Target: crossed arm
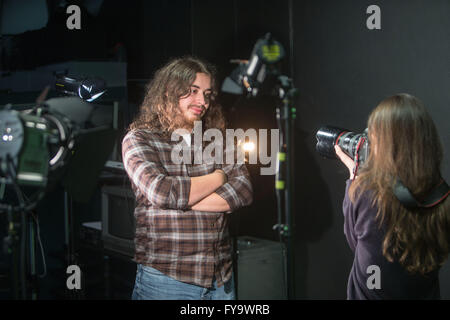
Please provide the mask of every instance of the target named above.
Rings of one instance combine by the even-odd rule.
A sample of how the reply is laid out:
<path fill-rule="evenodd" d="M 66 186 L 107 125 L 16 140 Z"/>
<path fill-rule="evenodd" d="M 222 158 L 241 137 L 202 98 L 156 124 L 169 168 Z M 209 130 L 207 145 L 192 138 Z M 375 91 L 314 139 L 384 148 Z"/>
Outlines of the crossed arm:
<path fill-rule="evenodd" d="M 244 164 L 230 164 L 221 166 L 220 170 L 215 170 L 225 174 L 226 179 L 222 185 L 206 197 L 192 206 L 193 210 L 216 212 L 233 212 L 241 207 L 250 205 L 253 200 L 253 191 L 249 174 Z"/>
<path fill-rule="evenodd" d="M 191 185 L 188 204 L 192 210 L 215 212 L 227 212 L 232 210 L 226 200 L 219 196 L 215 191 L 224 184 L 227 183 L 227 176 L 224 171 L 219 169 L 213 173 L 202 176 L 191 178 Z"/>
<path fill-rule="evenodd" d="M 127 134 L 122 143 L 122 149 L 125 168 L 130 179 L 150 203 L 156 207 L 172 209 L 207 211 L 212 212 L 231 212 L 243 206 L 249 205 L 253 199 L 253 193 L 248 172 L 244 165 L 224 165 L 212 173 L 197 177 L 179 176 L 169 176 L 160 162 L 156 145 L 149 143 L 147 138 L 138 134 Z"/>

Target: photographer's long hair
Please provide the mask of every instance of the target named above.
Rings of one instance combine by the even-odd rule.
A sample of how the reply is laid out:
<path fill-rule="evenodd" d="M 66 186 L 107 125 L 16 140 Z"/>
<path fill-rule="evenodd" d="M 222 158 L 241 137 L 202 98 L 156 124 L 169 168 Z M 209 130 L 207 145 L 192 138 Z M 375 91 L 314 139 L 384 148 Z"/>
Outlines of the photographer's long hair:
<path fill-rule="evenodd" d="M 373 204 L 378 207 L 377 220 L 385 227 L 386 233 L 383 243 L 383 254 L 390 262 L 397 261 L 411 273 L 425 274 L 434 270 L 443 265 L 449 253 L 450 229 L 450 202 L 448 198 L 435 207 L 409 210 L 404 207 L 393 194 L 394 179 L 398 177 L 418 200 L 423 199 L 431 189 L 437 185 L 441 179 L 440 169 L 443 156 L 442 146 L 434 123 L 420 99 L 407 94 L 397 94 L 382 101 L 371 114 L 368 121 L 369 137 L 371 144 L 371 151 L 368 159 L 358 176 L 353 182 L 349 190 L 350 199 L 354 201 L 362 191 L 373 191 Z"/>
<path fill-rule="evenodd" d="M 189 94 L 191 85 L 195 81 L 197 73 L 204 73 L 210 76 L 211 80 L 212 93 L 210 99 L 209 107 L 203 118 L 203 131 L 214 127 L 224 132 L 225 128 L 225 119 L 223 115 L 222 108 L 216 100 L 218 92 L 218 86 L 216 80 L 216 71 L 214 67 L 208 63 L 200 59 L 189 56 L 170 60 L 168 63 L 156 72 L 153 78 L 147 86 L 146 94 L 137 116 L 133 122 L 129 125 L 129 130 L 136 129 L 149 129 L 162 134 L 170 136 L 171 132 L 176 129 L 184 126 L 184 119 L 178 107 L 180 98 Z"/>

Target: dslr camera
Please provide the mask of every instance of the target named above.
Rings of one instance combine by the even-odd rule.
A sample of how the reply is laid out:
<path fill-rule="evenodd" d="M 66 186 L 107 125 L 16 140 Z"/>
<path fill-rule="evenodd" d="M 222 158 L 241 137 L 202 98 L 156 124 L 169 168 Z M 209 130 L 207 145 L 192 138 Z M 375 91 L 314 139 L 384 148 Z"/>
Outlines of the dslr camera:
<path fill-rule="evenodd" d="M 324 126 L 319 129 L 316 134 L 317 143 L 316 145 L 316 149 L 319 154 L 330 159 L 335 159 L 337 158 L 334 147 L 336 145 L 340 146 L 342 150 L 356 162 L 360 164 L 364 163 L 368 159 L 370 148 L 368 134 L 368 129 L 366 128 L 363 133 L 356 133 L 346 129 L 332 126 Z"/>

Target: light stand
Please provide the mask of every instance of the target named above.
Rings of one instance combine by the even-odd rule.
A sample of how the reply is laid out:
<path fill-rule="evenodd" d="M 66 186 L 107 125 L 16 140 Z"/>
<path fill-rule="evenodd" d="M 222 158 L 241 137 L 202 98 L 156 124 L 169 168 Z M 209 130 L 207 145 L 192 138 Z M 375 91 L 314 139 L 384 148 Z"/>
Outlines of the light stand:
<path fill-rule="evenodd" d="M 293 231 L 292 198 L 293 180 L 294 172 L 292 164 L 292 159 L 294 152 L 294 139 L 293 130 L 296 117 L 296 110 L 292 105 L 292 101 L 298 90 L 293 87 L 291 79 L 285 76 L 281 76 L 277 78 L 279 82 L 278 93 L 278 97 L 281 103 L 281 108 L 277 107 L 276 112 L 277 122 L 280 133 L 279 149 L 277 156 L 277 169 L 275 185 L 277 199 L 278 215 L 278 222 L 273 228 L 279 230 L 280 240 L 284 242 L 286 246 L 285 265 L 286 272 L 285 277 L 287 299 L 295 299 L 295 281 L 293 245 Z M 284 222 L 283 217 L 282 198 L 284 194 Z"/>
<path fill-rule="evenodd" d="M 37 300 L 38 296 L 38 284 L 36 270 L 36 256 L 35 233 L 36 233 L 33 218 L 24 213 L 25 217 L 30 221 L 28 221 L 29 229 L 29 244 L 30 266 L 30 278 L 31 290 L 30 288 L 31 294 L 31 300 Z M 32 211 L 28 214 L 32 215 Z"/>
<path fill-rule="evenodd" d="M 30 216 L 33 212 L 25 210 L 14 212 L 11 209 L 8 213 L 9 226 L 8 227 L 8 236 L 7 251 L 11 256 L 12 278 L 11 276 L 13 294 L 14 298 L 25 300 L 30 297 L 32 301 L 38 299 L 38 285 L 36 271 L 35 228 L 33 220 Z M 14 214 L 18 214 L 19 221 L 14 220 Z"/>
<path fill-rule="evenodd" d="M 72 199 L 67 191 L 64 191 L 64 210 L 65 232 L 65 257 L 67 266 L 75 265 L 79 267 L 78 258 L 75 248 L 74 241 L 74 225 L 73 216 Z M 84 287 L 82 284 L 82 290 L 68 290 L 68 288 L 65 289 L 67 299 L 72 299 L 76 300 L 81 299 L 85 296 L 83 291 Z"/>
<path fill-rule="evenodd" d="M 292 194 L 294 173 L 292 162 L 294 151 L 294 141 L 293 129 L 296 116 L 296 110 L 292 105 L 292 101 L 298 90 L 294 88 L 292 79 L 280 74 L 277 64 L 285 57 L 284 47 L 272 37 L 269 32 L 256 42 L 249 60 L 232 60 L 232 62 L 238 62 L 239 66 L 227 77 L 222 85 L 222 91 L 234 94 L 244 94 L 255 97 L 261 91 L 265 91 L 276 80 L 276 94 L 271 94 L 279 99 L 279 105 L 276 109 L 278 127 L 280 131 L 279 149 L 277 155 L 277 169 L 275 186 L 277 199 L 278 215 L 278 223 L 272 228 L 279 231 L 280 241 L 286 244 L 285 267 L 285 273 L 286 295 L 288 299 L 295 299 L 293 240 Z M 284 196 L 284 210 L 281 202 Z M 267 77 L 271 81 L 266 81 Z"/>

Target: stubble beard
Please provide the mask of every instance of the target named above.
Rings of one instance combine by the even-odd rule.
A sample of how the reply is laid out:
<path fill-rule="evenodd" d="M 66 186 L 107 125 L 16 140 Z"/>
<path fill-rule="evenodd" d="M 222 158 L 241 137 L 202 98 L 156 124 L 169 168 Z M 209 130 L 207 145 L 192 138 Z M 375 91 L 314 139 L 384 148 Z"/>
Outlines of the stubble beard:
<path fill-rule="evenodd" d="M 181 127 L 190 131 L 192 131 L 194 127 L 195 122 L 197 121 L 201 121 L 204 114 L 204 111 L 202 111 L 202 113 L 198 115 L 191 113 L 190 108 L 190 106 L 187 111 L 187 114 L 182 114 L 183 119 L 181 125 Z M 203 106 L 202 109 L 204 109 Z"/>

